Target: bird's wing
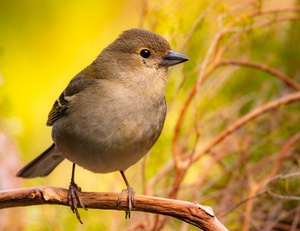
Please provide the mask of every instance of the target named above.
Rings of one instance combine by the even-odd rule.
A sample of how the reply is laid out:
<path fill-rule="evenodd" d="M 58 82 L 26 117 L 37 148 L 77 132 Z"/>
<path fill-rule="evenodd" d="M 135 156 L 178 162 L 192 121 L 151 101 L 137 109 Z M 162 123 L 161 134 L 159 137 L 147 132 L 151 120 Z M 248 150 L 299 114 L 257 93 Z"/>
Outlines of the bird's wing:
<path fill-rule="evenodd" d="M 67 87 L 61 94 L 57 100 L 55 102 L 50 112 L 49 112 L 47 124 L 48 126 L 52 126 L 55 121 L 62 117 L 66 115 L 68 110 L 68 105 L 69 103 L 76 95 L 78 93 L 85 89 L 88 86 L 92 84 L 97 80 L 93 78 L 78 77 L 73 78 Z"/>

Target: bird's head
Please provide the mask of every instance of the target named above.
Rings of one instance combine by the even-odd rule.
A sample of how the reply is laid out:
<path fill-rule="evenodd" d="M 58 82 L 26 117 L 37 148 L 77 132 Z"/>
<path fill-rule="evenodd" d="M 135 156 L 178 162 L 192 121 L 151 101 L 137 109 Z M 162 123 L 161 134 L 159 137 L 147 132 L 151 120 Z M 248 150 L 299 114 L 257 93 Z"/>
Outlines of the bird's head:
<path fill-rule="evenodd" d="M 117 69 L 120 74 L 128 77 L 129 73 L 133 73 L 133 75 L 141 77 L 141 76 L 158 77 L 166 79 L 167 75 L 168 67 L 187 61 L 189 58 L 186 56 L 172 51 L 170 46 L 166 39 L 155 33 L 141 29 L 131 29 L 125 31 L 100 54 L 98 58 L 101 58 L 101 62 L 106 62 L 110 69 Z"/>

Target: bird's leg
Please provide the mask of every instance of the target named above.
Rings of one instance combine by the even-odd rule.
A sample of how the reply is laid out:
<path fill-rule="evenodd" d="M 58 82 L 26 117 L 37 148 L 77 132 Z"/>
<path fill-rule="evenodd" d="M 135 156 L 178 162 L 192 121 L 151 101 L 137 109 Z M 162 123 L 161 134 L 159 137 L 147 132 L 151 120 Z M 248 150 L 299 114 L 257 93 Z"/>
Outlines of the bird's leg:
<path fill-rule="evenodd" d="M 87 210 L 84 204 L 83 203 L 80 193 L 81 192 L 81 188 L 76 184 L 74 180 L 75 172 L 75 164 L 73 163 L 72 169 L 72 173 L 71 180 L 68 193 L 68 202 L 71 209 L 76 215 L 77 219 L 79 220 L 82 225 L 83 223 L 81 220 L 80 215 L 78 211 L 78 202 L 83 209 Z"/>
<path fill-rule="evenodd" d="M 129 185 L 128 181 L 125 176 L 124 172 L 121 170 L 120 172 L 127 187 L 126 189 L 123 189 L 119 196 L 117 203 L 119 205 L 120 205 L 122 197 L 124 193 L 127 193 L 128 197 L 128 211 L 125 211 L 125 216 L 126 220 L 128 217 L 130 220 L 131 209 L 132 211 L 133 204 L 135 193 L 135 192 L 131 186 Z"/>

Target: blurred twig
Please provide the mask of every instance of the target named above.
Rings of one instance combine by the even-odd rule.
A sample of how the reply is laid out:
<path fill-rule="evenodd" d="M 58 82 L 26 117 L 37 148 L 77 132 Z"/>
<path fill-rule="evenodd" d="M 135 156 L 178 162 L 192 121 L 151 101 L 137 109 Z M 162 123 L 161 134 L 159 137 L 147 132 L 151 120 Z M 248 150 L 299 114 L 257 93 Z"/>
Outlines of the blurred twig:
<path fill-rule="evenodd" d="M 270 67 L 262 63 L 257 63 L 249 61 L 231 60 L 223 60 L 218 63 L 218 66 L 227 65 L 232 65 L 243 66 L 253 68 L 255 69 L 264 71 L 276 77 L 284 82 L 289 86 L 293 88 L 294 88 L 294 90 L 300 91 L 300 84 L 299 84 L 291 79 L 290 77 L 281 72 L 276 69 Z"/>
<path fill-rule="evenodd" d="M 199 69 L 199 72 L 197 80 L 188 94 L 180 111 L 175 127 L 172 143 L 174 164 L 176 169 L 173 189 L 169 196 L 175 198 L 181 183 L 185 175 L 187 170 L 192 163 L 198 159 L 231 133 L 252 119 L 259 115 L 264 113 L 281 104 L 284 104 L 291 100 L 288 96 L 280 98 L 276 101 L 268 103 L 263 107 L 257 107 L 250 113 L 244 116 L 228 127 L 217 136 L 199 152 L 190 157 L 194 161 L 187 161 L 187 159 L 182 157 L 183 145 L 180 144 L 180 131 L 189 106 L 190 106 L 192 101 L 196 99 L 201 85 L 218 67 L 225 65 L 235 65 L 246 66 L 262 70 L 282 80 L 289 86 L 296 90 L 300 90 L 300 85 L 284 74 L 279 71 L 264 64 L 251 62 L 252 61 L 227 61 L 222 59 L 225 53 L 232 45 L 236 43 L 237 38 L 242 34 L 246 33 L 253 29 L 266 27 L 278 23 L 286 21 L 300 20 L 300 16 L 290 15 L 286 16 L 281 14 L 300 12 L 300 7 L 296 6 L 295 7 L 279 8 L 278 9 L 266 10 L 258 9 L 245 15 L 237 16 L 217 32 L 208 49 L 200 66 L 194 69 Z M 229 36 L 227 42 L 223 44 L 222 42 L 225 35 Z M 254 18 L 259 18 L 262 17 L 259 22 L 253 22 Z M 291 101 L 299 100 L 299 93 L 297 93 L 296 98 Z M 274 16 L 270 18 L 265 16 Z"/>
<path fill-rule="evenodd" d="M 255 118 L 263 114 L 280 106 L 285 105 L 292 102 L 300 100 L 300 92 L 296 92 L 282 97 L 265 104 L 254 109 L 240 118 L 236 121 L 230 125 L 216 136 L 213 140 L 203 147 L 201 151 L 194 155 L 193 160 L 194 162 L 198 159 L 204 154 L 208 152 L 217 144 L 230 134 L 235 131 L 246 123 Z"/>

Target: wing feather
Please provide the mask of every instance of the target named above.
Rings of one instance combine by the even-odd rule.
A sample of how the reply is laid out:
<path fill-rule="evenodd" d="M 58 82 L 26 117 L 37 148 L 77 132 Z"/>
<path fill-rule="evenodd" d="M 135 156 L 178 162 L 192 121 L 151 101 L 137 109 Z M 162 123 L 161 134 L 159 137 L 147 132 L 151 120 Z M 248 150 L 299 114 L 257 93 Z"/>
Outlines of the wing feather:
<path fill-rule="evenodd" d="M 48 126 L 52 126 L 55 121 L 56 121 L 67 114 L 69 101 L 70 102 L 78 92 L 80 92 L 93 83 L 97 80 L 93 78 L 78 77 L 73 78 L 67 87 L 61 94 L 57 100 L 55 102 L 50 112 L 49 112 L 47 124 Z"/>

